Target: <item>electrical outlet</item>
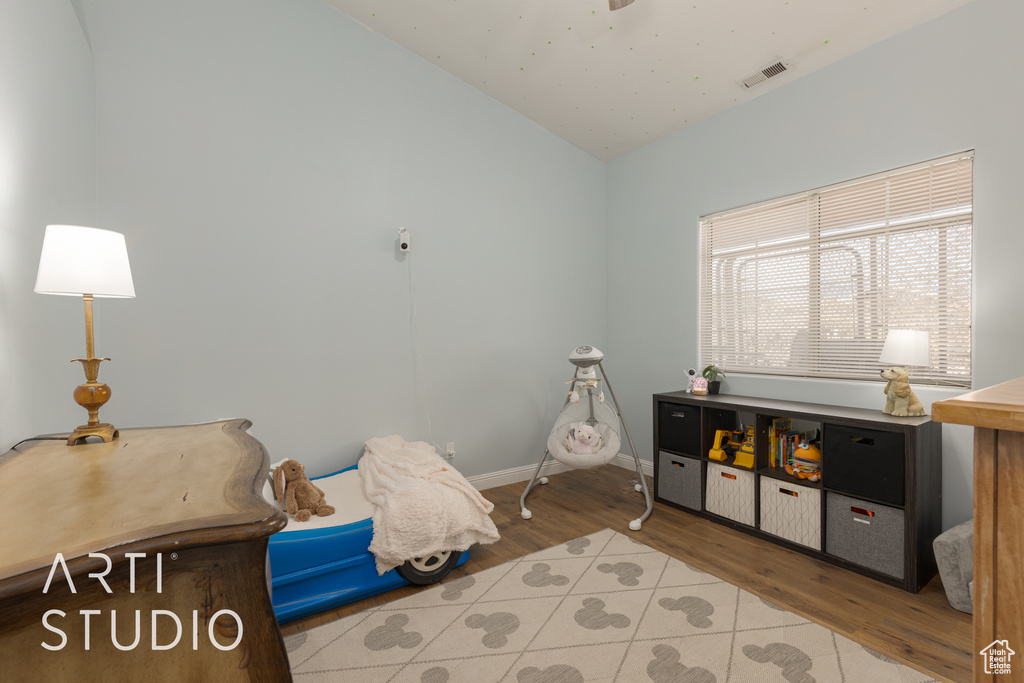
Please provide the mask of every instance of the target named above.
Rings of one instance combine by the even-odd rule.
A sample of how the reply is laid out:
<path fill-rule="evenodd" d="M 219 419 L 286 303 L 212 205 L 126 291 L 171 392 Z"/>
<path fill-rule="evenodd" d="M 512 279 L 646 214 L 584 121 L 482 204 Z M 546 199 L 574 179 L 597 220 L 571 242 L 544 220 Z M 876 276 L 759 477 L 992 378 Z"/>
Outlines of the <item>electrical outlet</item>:
<path fill-rule="evenodd" d="M 456 453 L 455 446 L 455 442 L 446 442 L 446 456 L 449 460 L 454 459 Z"/>

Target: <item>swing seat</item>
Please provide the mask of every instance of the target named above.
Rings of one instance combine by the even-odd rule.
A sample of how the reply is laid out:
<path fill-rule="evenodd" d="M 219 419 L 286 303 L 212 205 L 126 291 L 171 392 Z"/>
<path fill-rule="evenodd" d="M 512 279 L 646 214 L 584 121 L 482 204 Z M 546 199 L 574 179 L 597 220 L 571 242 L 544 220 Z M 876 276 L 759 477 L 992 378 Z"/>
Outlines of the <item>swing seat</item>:
<path fill-rule="evenodd" d="M 617 412 L 608 401 L 600 401 L 591 389 L 582 389 L 580 400 L 575 403 L 568 402 L 560 413 L 548 437 L 547 444 L 548 453 L 558 461 L 575 469 L 588 469 L 607 464 L 618 455 L 621 445 L 619 434 L 619 418 Z M 594 448 L 595 453 L 574 453 L 571 449 L 573 441 L 571 432 L 580 422 L 591 425 L 599 436 Z"/>
<path fill-rule="evenodd" d="M 571 450 L 572 439 L 571 432 L 576 423 L 569 423 L 556 426 L 549 435 L 547 443 L 548 452 L 558 461 L 575 469 L 589 469 L 607 464 L 618 455 L 621 445 L 621 441 L 616 429 L 608 424 L 597 423 L 594 427 L 599 437 L 594 453 L 576 453 Z"/>

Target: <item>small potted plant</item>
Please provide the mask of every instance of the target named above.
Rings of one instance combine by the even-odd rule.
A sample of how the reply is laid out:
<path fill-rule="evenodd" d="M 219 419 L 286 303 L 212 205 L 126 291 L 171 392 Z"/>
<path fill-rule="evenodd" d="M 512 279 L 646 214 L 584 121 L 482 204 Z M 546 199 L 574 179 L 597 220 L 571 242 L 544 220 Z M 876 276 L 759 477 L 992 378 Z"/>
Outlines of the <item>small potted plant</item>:
<path fill-rule="evenodd" d="M 721 380 L 726 377 L 725 373 L 715 365 L 712 364 L 705 367 L 702 372 L 702 376 L 708 381 L 708 394 L 718 394 L 721 387 Z"/>

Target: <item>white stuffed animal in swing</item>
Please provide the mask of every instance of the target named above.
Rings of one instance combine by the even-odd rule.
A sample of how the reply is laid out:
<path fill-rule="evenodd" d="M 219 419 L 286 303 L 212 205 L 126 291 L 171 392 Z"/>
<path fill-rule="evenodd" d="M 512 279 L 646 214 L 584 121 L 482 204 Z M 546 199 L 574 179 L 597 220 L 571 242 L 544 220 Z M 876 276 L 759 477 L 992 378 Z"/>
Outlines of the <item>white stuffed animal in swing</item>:
<path fill-rule="evenodd" d="M 569 444 L 569 450 L 575 454 L 592 454 L 596 453 L 596 448 L 600 440 L 600 436 L 593 427 L 582 422 L 575 425 L 570 433 L 571 440 Z"/>

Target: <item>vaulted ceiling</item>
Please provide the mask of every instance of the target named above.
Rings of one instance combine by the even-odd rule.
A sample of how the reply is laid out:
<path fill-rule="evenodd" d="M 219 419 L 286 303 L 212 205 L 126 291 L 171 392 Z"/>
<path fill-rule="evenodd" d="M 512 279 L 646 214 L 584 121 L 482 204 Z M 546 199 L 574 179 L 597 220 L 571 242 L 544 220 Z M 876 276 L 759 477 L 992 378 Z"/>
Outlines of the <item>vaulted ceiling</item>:
<path fill-rule="evenodd" d="M 640 0 L 613 12 L 605 0 L 327 0 L 326 2 L 598 158 L 607 162 L 665 135 L 732 107 L 956 8 L 971 0 Z M 782 61 L 787 70 L 747 89 L 740 82 Z"/>

